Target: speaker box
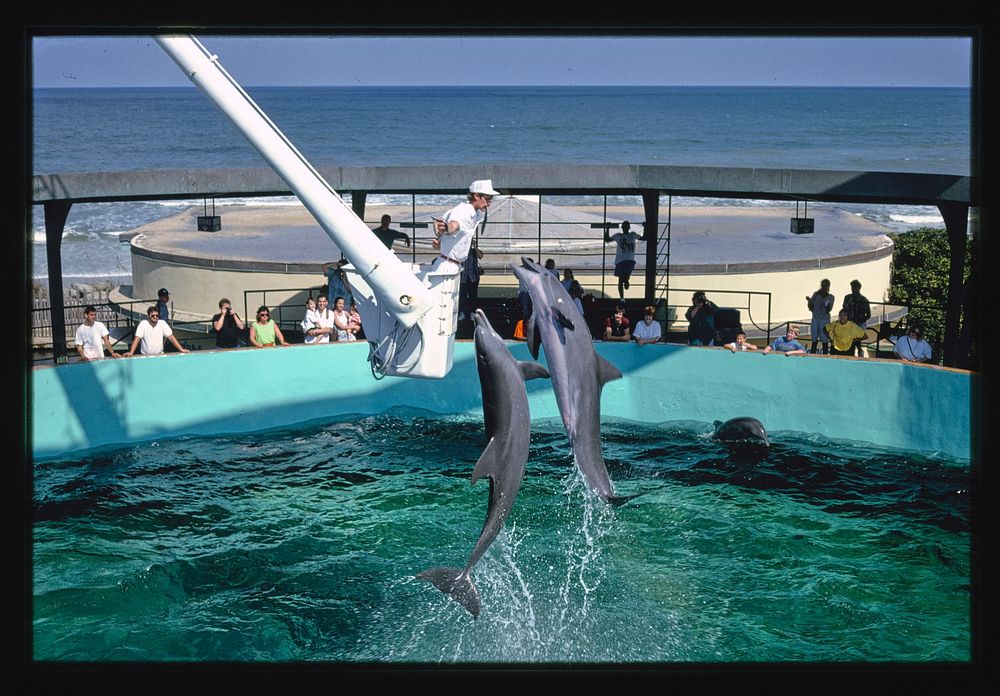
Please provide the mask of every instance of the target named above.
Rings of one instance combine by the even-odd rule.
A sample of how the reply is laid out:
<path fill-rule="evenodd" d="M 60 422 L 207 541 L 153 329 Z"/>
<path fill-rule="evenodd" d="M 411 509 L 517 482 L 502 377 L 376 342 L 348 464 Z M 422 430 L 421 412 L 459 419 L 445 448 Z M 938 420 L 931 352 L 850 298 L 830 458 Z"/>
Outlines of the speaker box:
<path fill-rule="evenodd" d="M 212 215 L 214 216 L 197 216 L 197 225 L 198 231 L 205 231 L 212 232 L 221 230 L 221 216 Z"/>
<path fill-rule="evenodd" d="M 800 218 L 796 217 L 791 219 L 791 232 L 794 234 L 810 234 L 814 233 L 814 218 Z"/>

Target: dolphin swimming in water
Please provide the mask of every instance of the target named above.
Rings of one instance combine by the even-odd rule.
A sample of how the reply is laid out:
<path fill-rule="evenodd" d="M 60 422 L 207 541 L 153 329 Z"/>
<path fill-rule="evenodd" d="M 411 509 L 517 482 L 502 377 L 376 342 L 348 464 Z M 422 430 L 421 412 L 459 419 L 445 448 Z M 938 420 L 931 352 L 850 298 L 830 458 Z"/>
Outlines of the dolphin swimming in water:
<path fill-rule="evenodd" d="M 477 309 L 474 314 L 475 330 L 475 348 L 482 393 L 485 427 L 488 443 L 474 469 L 471 480 L 473 484 L 485 475 L 491 481 L 486 518 L 480 536 L 465 568 L 438 567 L 425 570 L 417 574 L 417 578 L 429 580 L 436 587 L 452 597 L 477 618 L 480 611 L 480 597 L 470 575 L 471 570 L 496 538 L 514 504 L 523 476 L 530 445 L 530 419 L 525 380 L 549 376 L 548 370 L 536 362 L 519 362 L 512 355 L 502 339 L 493 329 L 483 312 Z"/>
<path fill-rule="evenodd" d="M 737 417 L 724 422 L 714 421 L 715 430 L 713 438 L 730 445 L 736 445 L 764 447 L 770 446 L 767 434 L 762 423 L 757 419 L 750 417 Z"/>
<path fill-rule="evenodd" d="M 525 328 L 525 335 L 531 355 L 537 359 L 539 343 L 543 345 L 557 403 L 577 464 L 590 488 L 606 501 L 618 504 L 629 498 L 616 496 L 603 458 L 600 436 L 600 399 L 603 386 L 608 382 L 622 377 L 621 371 L 595 352 L 589 328 L 564 287 L 554 275 L 539 264 L 522 257 L 522 267 L 512 266 L 513 273 L 525 286 L 530 294 L 533 310 Z"/>

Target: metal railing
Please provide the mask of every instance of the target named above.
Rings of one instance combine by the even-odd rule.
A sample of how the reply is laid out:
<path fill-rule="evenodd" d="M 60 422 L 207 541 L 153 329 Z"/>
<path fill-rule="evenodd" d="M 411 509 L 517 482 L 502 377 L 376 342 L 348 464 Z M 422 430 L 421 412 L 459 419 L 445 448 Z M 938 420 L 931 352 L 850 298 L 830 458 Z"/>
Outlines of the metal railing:
<path fill-rule="evenodd" d="M 670 303 L 669 298 L 671 293 L 693 293 L 699 291 L 704 291 L 710 300 L 720 308 L 729 308 L 741 310 L 741 323 L 743 330 L 747 331 L 747 323 L 758 331 L 763 332 L 769 343 L 771 334 L 781 323 L 771 324 L 772 295 L 770 292 L 741 290 L 698 288 L 689 289 L 681 288 L 673 288 L 668 290 L 660 305 L 663 309 L 664 335 L 668 332 L 670 324 L 685 323 L 683 318 L 685 313 L 690 306 L 690 302 L 679 304 Z M 756 296 L 766 303 L 765 316 L 759 320 L 754 318 L 752 301 Z M 726 295 L 741 298 L 724 304 L 711 299 L 720 295 Z M 674 309 L 674 317 L 671 321 L 670 309 Z M 742 312 L 746 311 L 746 322 L 744 322 Z"/>

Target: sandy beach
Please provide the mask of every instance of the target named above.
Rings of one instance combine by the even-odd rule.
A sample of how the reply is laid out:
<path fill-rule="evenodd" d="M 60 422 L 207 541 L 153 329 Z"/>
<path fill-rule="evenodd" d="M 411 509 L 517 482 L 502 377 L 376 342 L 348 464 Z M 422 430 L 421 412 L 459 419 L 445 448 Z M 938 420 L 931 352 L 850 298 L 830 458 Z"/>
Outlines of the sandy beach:
<path fill-rule="evenodd" d="M 686 267 L 748 263 L 795 264 L 878 251 L 891 247 L 886 228 L 832 206 L 810 206 L 816 233 L 801 235 L 790 233 L 790 221 L 795 207 L 696 206 L 672 208 L 669 220 L 671 272 L 683 273 Z M 144 236 L 134 244 L 196 258 L 307 264 L 319 264 L 339 258 L 339 249 L 303 206 L 257 206 L 226 207 L 221 211 L 222 229 L 216 232 L 197 232 L 196 217 L 204 212 L 195 207 L 132 231 Z M 604 221 L 604 207 L 543 206 L 542 238 L 540 242 L 536 202 L 528 201 L 515 210 L 501 199 L 492 204 L 479 242 L 485 253 L 482 263 L 487 269 L 504 267 L 522 255 L 552 257 L 560 268 L 596 269 L 614 260 L 614 244 L 602 244 L 603 231 L 590 225 Z M 412 248 L 397 240 L 394 249 L 401 257 L 421 262 L 434 257 L 429 228 L 409 228 L 400 223 L 422 223 L 445 212 L 438 206 L 368 206 L 365 211 L 366 226 L 374 228 L 384 213 L 392 217 L 392 227 L 411 235 L 415 241 Z M 607 207 L 607 222 L 632 221 L 634 230 L 641 233 L 642 207 Z M 657 231 L 662 241 L 667 232 L 667 210 L 663 208 Z M 641 267 L 643 250 L 640 245 L 637 259 Z"/>

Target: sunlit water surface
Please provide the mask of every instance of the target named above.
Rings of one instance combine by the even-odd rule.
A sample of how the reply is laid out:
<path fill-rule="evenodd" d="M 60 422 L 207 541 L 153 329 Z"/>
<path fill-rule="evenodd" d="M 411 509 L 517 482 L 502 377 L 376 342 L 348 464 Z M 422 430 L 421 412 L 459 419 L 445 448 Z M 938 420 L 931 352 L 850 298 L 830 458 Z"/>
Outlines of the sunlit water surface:
<path fill-rule="evenodd" d="M 485 443 L 481 420 L 402 411 L 251 435 L 190 438 L 136 446 L 82 459 L 40 462 L 34 466 L 33 649 L 34 659 L 61 661 L 202 661 L 458 663 L 635 663 L 797 661 L 964 661 L 970 659 L 970 569 L 969 470 L 965 463 L 792 433 L 772 432 L 773 447 L 762 461 L 735 457 L 710 438 L 710 424 L 687 422 L 650 426 L 606 421 L 603 436 L 609 471 L 620 494 L 641 494 L 621 507 L 609 508 L 589 493 L 576 472 L 560 422 L 535 422 L 525 479 L 505 529 L 473 572 L 483 603 L 479 620 L 414 574 L 433 565 L 464 565 L 482 527 L 489 490 L 488 480 L 470 486 L 470 473 Z"/>

